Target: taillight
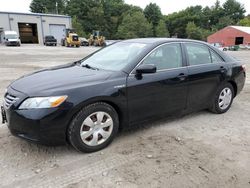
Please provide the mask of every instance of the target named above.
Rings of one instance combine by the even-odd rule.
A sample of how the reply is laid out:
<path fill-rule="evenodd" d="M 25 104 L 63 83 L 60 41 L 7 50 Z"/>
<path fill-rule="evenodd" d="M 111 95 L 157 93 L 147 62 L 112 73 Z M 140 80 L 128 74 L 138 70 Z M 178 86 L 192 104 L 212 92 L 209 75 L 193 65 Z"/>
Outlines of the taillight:
<path fill-rule="evenodd" d="M 246 65 L 243 65 L 241 66 L 243 71 L 246 72 Z"/>

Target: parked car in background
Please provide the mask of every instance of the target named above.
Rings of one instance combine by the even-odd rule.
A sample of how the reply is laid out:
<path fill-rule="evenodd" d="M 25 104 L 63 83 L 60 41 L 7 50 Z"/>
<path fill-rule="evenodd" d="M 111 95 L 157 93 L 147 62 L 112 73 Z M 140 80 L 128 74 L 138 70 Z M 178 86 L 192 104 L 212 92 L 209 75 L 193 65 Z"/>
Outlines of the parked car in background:
<path fill-rule="evenodd" d="M 21 42 L 16 31 L 4 31 L 4 35 L 3 40 L 4 38 L 4 44 L 7 46 L 20 46 L 21 44 Z"/>
<path fill-rule="evenodd" d="M 79 39 L 82 47 L 83 46 L 89 46 L 89 43 L 87 39 L 82 37 L 79 37 Z"/>
<path fill-rule="evenodd" d="M 217 48 L 222 51 L 227 51 L 228 49 L 229 48 L 222 45 L 224 44 L 218 43 L 213 43 L 209 44 Z"/>
<path fill-rule="evenodd" d="M 44 45 L 47 46 L 57 46 L 57 39 L 55 39 L 55 37 L 51 35 L 47 35 L 49 36 L 45 36 L 44 41 Z"/>
<path fill-rule="evenodd" d="M 243 44 L 239 45 L 239 49 L 244 50 L 250 50 L 250 44 L 249 43 L 247 44 Z"/>
<path fill-rule="evenodd" d="M 13 135 L 38 143 L 49 145 L 55 145 L 69 142 L 77 151 L 94 152 L 104 148 L 109 145 L 120 130 L 150 119 L 157 119 L 170 115 L 187 113 L 208 108 L 212 113 L 221 114 L 227 112 L 230 108 L 235 97 L 240 93 L 244 86 L 246 77 L 245 65 L 214 47 L 203 42 L 191 40 L 174 39 L 148 38 L 146 39 L 133 39 L 115 43 L 100 50 L 79 61 L 65 65 L 46 69 L 21 77 L 9 85 L 4 95 L 4 105 L 2 109 L 2 122 L 8 122 L 8 127 Z"/>

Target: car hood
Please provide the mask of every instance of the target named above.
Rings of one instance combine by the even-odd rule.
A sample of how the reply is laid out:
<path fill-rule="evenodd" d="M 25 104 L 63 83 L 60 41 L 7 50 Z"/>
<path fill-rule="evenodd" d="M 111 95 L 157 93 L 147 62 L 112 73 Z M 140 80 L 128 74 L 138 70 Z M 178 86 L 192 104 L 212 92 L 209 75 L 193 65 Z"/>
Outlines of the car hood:
<path fill-rule="evenodd" d="M 65 90 L 79 87 L 83 87 L 92 84 L 98 84 L 103 82 L 110 76 L 112 72 L 108 71 L 100 70 L 94 70 L 83 67 L 79 65 L 72 64 L 70 65 L 60 66 L 42 70 L 33 73 L 22 77 L 14 81 L 14 82 L 9 86 L 16 90 L 26 94 L 29 96 L 33 96 L 40 95 L 47 93 L 55 93 L 58 91 L 65 91 Z"/>

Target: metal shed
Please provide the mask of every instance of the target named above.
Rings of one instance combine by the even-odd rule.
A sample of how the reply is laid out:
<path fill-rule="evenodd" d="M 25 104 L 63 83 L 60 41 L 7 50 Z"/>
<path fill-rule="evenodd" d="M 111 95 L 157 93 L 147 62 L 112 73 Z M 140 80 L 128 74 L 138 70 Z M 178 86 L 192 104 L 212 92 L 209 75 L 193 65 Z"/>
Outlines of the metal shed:
<path fill-rule="evenodd" d="M 57 40 L 59 44 L 64 36 L 65 30 L 67 28 L 71 28 L 71 17 L 66 15 L 47 14 L 33 13 L 28 13 L 8 12 L 0 12 L 0 43 L 3 37 L 2 35 L 4 31 L 15 31 L 18 33 L 22 43 L 31 43 L 44 44 L 44 37 L 47 35 L 53 35 Z"/>

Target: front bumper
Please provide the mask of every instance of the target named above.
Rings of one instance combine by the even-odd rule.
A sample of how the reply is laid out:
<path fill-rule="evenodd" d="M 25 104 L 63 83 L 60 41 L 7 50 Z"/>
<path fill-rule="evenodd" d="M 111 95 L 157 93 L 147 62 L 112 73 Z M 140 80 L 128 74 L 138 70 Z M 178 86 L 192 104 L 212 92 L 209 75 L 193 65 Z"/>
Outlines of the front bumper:
<path fill-rule="evenodd" d="M 58 43 L 56 42 L 48 42 L 48 41 L 44 43 L 47 45 L 56 45 Z"/>
<path fill-rule="evenodd" d="M 7 41 L 9 42 L 5 42 L 6 46 L 20 46 L 20 42 L 16 41 Z"/>
<path fill-rule="evenodd" d="M 18 92 L 12 89 L 13 90 L 7 92 L 12 92 L 12 95 L 18 96 L 21 99 L 15 103 L 8 108 L 5 106 L 3 106 L 4 111 L 6 114 L 7 124 L 10 131 L 13 135 L 27 140 L 33 142 L 45 145 L 61 145 L 66 143 L 66 135 L 67 127 L 70 118 L 67 117 L 68 112 L 67 108 L 63 107 L 59 108 L 47 109 L 37 109 L 23 110 L 19 110 L 18 107 L 22 101 L 24 94 Z"/>

